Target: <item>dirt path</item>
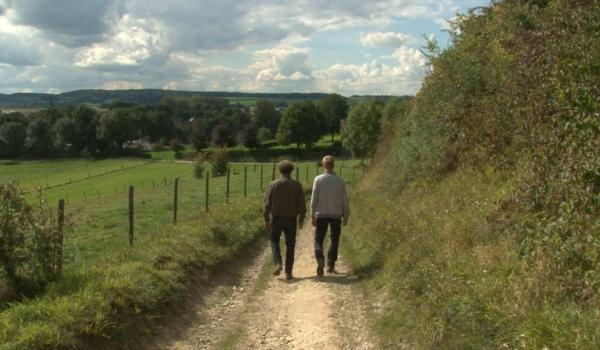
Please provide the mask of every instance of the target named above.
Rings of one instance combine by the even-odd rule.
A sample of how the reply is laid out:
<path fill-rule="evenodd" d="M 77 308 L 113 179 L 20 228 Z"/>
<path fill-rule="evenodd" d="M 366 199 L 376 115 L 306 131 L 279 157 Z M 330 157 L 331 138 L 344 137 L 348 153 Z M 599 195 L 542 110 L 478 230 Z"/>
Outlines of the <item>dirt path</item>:
<path fill-rule="evenodd" d="M 297 239 L 296 262 L 294 269 L 295 280 L 289 282 L 284 279 L 283 274 L 279 277 L 271 277 L 270 249 L 266 249 L 253 264 L 243 272 L 239 284 L 231 287 L 227 291 L 215 290 L 195 312 L 197 316 L 186 325 L 186 329 L 173 339 L 165 336 L 155 348 L 179 350 L 200 349 L 376 349 L 375 342 L 369 333 L 364 302 L 351 286 L 358 281 L 356 277 L 349 275 L 341 259 L 338 269 L 342 273 L 316 278 L 316 264 L 313 257 L 312 229 L 307 227 L 300 231 Z"/>
<path fill-rule="evenodd" d="M 249 326 L 246 338 L 239 348 L 244 349 L 254 348 L 273 349 L 374 349 L 369 336 L 360 298 L 354 292 L 351 285 L 358 281 L 355 277 L 347 274 L 344 265 L 340 263 L 338 268 L 342 273 L 334 275 L 327 275 L 320 278 L 316 277 L 316 264 L 313 251 L 313 234 L 311 228 L 306 228 L 299 233 L 294 271 L 295 280 L 288 282 L 281 277 L 272 279 L 264 293 L 258 298 L 247 316 Z"/>

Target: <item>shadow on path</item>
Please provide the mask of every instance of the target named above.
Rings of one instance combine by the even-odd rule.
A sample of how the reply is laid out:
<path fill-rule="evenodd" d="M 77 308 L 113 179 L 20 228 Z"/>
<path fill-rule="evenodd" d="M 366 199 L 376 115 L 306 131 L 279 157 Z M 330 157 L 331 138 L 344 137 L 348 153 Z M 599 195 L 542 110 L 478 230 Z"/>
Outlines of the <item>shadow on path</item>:
<path fill-rule="evenodd" d="M 292 284 L 299 283 L 305 281 L 312 281 L 318 283 L 327 283 L 343 285 L 349 285 L 357 283 L 361 281 L 360 277 L 356 275 L 352 275 L 345 273 L 341 273 L 337 272 L 339 273 L 327 274 L 321 277 L 314 275 L 315 276 L 299 277 L 294 277 L 294 279 L 290 281 L 282 278 L 277 279 L 282 283 Z"/>

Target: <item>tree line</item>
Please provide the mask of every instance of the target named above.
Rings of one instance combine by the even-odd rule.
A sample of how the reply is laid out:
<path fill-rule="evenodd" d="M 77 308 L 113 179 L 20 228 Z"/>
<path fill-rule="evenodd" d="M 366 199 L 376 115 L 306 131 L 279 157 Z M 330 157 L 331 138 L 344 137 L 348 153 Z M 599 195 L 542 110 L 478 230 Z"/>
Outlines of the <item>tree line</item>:
<path fill-rule="evenodd" d="M 99 109 L 84 105 L 44 109 L 28 114 L 16 112 L 0 113 L 0 158 L 96 157 L 134 155 L 144 151 L 162 149 L 169 147 L 176 151 L 183 151 L 185 143 L 192 145 L 197 152 L 209 147 L 230 147 L 241 144 L 249 148 L 258 148 L 275 140 L 282 145 L 292 144 L 309 150 L 323 135 L 331 135 L 332 143 L 335 134 L 342 132 L 343 141 L 357 157 L 364 158 L 369 156 L 376 143 L 385 106 L 403 103 L 399 100 L 389 100 L 386 105 L 380 101 L 367 101 L 359 103 L 350 113 L 347 98 L 336 94 L 331 94 L 316 102 L 306 100 L 292 103 L 283 111 L 269 100 L 260 100 L 252 107 L 233 105 L 226 98 L 195 96 L 166 96 L 156 106 L 145 106 L 136 104 L 116 102 Z"/>

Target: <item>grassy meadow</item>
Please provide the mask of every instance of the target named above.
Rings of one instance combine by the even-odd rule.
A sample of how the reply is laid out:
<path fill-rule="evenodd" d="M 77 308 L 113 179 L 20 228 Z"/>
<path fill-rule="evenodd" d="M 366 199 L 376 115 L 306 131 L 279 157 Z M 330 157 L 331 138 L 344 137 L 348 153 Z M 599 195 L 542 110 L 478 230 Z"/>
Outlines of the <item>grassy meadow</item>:
<path fill-rule="evenodd" d="M 82 346 L 81 338 L 107 335 L 113 332 L 121 317 L 151 317 L 182 290 L 187 273 L 200 266 L 208 279 L 213 267 L 234 257 L 246 246 L 261 236 L 261 214 L 262 194 L 273 177 L 274 163 L 230 163 L 230 197 L 226 204 L 226 176 L 209 177 L 209 211 L 205 213 L 206 177 L 197 180 L 192 174 L 192 162 L 126 159 L 94 160 L 78 160 L 56 161 L 13 161 L 0 163 L 0 182 L 15 180 L 21 183 L 29 201 L 35 204 L 37 188 L 42 187 L 41 196 L 53 208 L 60 198 L 66 200 L 66 229 L 64 241 L 64 277 L 49 286 L 45 292 L 34 299 L 15 302 L 14 295 L 6 294 L 0 274 L 0 349 L 44 349 Z M 358 160 L 345 160 L 338 163 L 338 171 L 349 183 L 358 180 L 363 174 Z M 297 163 L 298 171 L 293 173 L 308 189 L 313 178 L 322 171 L 315 162 Z M 135 187 L 135 241 L 132 249 L 128 244 L 128 189 L 130 185 Z M 179 178 L 178 205 L 178 225 L 173 225 L 173 207 L 174 181 Z M 246 177 L 246 197 L 243 191 Z"/>
<path fill-rule="evenodd" d="M 135 222 L 136 241 L 142 242 L 160 230 L 166 225 L 172 225 L 173 213 L 174 181 L 178 178 L 178 221 L 193 220 L 200 212 L 205 210 L 206 196 L 206 177 L 199 179 L 192 176 L 192 163 L 177 161 L 155 161 L 128 159 L 93 161 L 87 160 L 43 161 L 28 161 L 0 165 L 0 182 L 11 180 L 19 181 L 27 193 L 26 197 L 32 202 L 36 201 L 37 186 L 46 183 L 50 186 L 42 190 L 42 198 L 53 207 L 61 199 L 65 199 L 67 220 L 70 229 L 65 241 L 65 263 L 83 264 L 127 247 L 128 213 L 128 186 L 134 186 Z M 235 202 L 244 197 L 244 173 L 246 170 L 246 196 L 253 196 L 262 192 L 273 178 L 274 163 L 230 163 L 230 202 Z M 226 202 L 227 176 L 209 177 L 208 201 L 209 208 Z M 298 163 L 298 171 L 293 174 L 307 187 L 321 170 L 314 162 Z M 362 168 L 358 167 L 359 162 L 355 160 L 339 161 L 338 171 L 349 183 L 362 176 Z M 280 176 L 275 170 L 275 178 Z"/>

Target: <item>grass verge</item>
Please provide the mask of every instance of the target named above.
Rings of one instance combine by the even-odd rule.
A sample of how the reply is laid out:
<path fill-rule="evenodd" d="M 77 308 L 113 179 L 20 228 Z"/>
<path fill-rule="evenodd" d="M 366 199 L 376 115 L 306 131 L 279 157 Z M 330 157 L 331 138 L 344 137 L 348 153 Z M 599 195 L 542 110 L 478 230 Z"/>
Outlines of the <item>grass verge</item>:
<path fill-rule="evenodd" d="M 63 279 L 51 286 L 45 296 L 13 305 L 0 314 L 0 349 L 53 349 L 82 347 L 84 337 L 89 345 L 89 338 L 108 336 L 116 330 L 127 328 L 131 319 L 138 317 L 152 317 L 166 304 L 178 298 L 185 289 L 187 274 L 198 269 L 208 272 L 220 264 L 233 258 L 262 232 L 257 197 L 219 208 L 218 214 L 199 214 L 196 219 L 156 233 L 153 239 L 104 260 L 97 260 L 95 265 L 67 270 Z"/>
<path fill-rule="evenodd" d="M 394 197 L 373 186 L 378 177 L 369 177 L 353 195 L 353 219 L 344 240 L 345 260 L 364 278 L 362 285 L 373 305 L 374 328 L 382 341 L 381 348 L 396 348 L 401 344 L 410 349 L 507 349 L 519 348 L 596 349 L 600 335 L 595 308 L 566 298 L 562 301 L 539 300 L 539 286 L 550 282 L 536 277 L 521 256 L 517 237 L 510 229 L 513 220 L 521 215 L 506 206 L 516 187 L 514 173 L 487 168 L 477 169 L 463 168 L 437 181 L 415 181 Z"/>

